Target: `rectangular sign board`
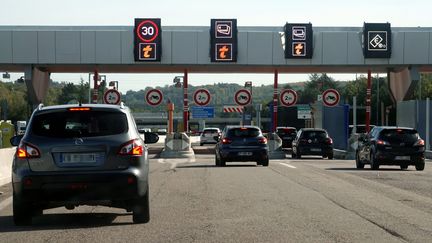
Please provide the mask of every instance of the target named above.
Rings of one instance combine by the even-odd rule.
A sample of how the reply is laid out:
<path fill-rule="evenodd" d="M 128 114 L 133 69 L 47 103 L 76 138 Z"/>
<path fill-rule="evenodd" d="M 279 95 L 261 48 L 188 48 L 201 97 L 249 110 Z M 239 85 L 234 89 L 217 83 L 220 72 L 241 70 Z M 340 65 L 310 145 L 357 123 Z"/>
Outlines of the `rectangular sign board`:
<path fill-rule="evenodd" d="M 192 114 L 192 118 L 195 119 L 210 118 L 214 118 L 215 115 L 214 108 L 213 106 L 192 106 L 192 111 L 191 109 Z"/>
<path fill-rule="evenodd" d="M 238 43 L 237 36 L 237 19 L 211 19 L 210 36 L 211 43 L 210 52 L 211 62 L 237 62 L 237 47 Z"/>
<path fill-rule="evenodd" d="M 297 105 L 297 111 L 298 119 L 310 119 L 312 118 L 311 113 L 311 109 L 309 105 Z"/>
<path fill-rule="evenodd" d="M 364 23 L 363 34 L 363 49 L 365 58 L 390 58 L 392 49 L 391 40 L 391 28 L 390 23 Z"/>
<path fill-rule="evenodd" d="M 286 23 L 285 28 L 285 58 L 295 59 L 299 59 L 312 58 L 313 52 L 313 32 L 311 23 L 291 24 Z"/>
<path fill-rule="evenodd" d="M 137 18 L 135 19 L 134 36 L 134 53 L 135 61 L 142 62 L 146 62 L 161 61 L 162 44 L 162 40 L 161 19 L 157 18 L 151 18 L 147 19 Z"/>

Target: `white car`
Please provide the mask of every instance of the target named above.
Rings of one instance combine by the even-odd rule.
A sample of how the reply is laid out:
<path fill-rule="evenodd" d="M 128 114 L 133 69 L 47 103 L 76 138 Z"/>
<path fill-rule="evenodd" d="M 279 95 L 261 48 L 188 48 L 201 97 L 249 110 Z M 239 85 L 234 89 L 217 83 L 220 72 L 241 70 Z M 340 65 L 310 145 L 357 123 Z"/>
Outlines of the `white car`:
<path fill-rule="evenodd" d="M 211 144 L 216 144 L 217 142 L 214 137 L 219 136 L 220 136 L 221 132 L 219 128 L 204 128 L 200 136 L 200 145 L 203 146 L 203 144 L 208 144 L 213 143 Z"/>

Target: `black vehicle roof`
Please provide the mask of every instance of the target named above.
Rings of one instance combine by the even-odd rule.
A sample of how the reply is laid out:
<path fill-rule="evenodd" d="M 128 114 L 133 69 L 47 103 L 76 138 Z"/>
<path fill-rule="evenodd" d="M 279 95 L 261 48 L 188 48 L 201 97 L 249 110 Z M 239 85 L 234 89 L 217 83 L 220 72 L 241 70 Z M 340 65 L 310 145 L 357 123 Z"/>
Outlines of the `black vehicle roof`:
<path fill-rule="evenodd" d="M 302 128 L 299 130 L 306 131 L 320 131 L 327 132 L 325 129 L 319 128 Z"/>
<path fill-rule="evenodd" d="M 416 129 L 408 127 L 404 127 L 392 126 L 376 126 L 375 129 L 383 129 L 381 130 L 388 129 L 396 129 L 411 130 L 416 130 Z"/>

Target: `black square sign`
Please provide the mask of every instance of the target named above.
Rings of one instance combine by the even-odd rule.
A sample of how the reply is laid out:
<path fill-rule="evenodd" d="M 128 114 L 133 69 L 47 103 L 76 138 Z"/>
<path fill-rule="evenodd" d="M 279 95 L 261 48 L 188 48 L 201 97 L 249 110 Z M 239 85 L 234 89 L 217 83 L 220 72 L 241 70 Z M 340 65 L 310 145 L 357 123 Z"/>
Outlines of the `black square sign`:
<path fill-rule="evenodd" d="M 391 28 L 390 23 L 364 23 L 363 37 L 363 41 L 364 57 L 367 58 L 391 58 Z"/>
<path fill-rule="evenodd" d="M 134 38 L 134 53 L 135 61 L 139 61 L 143 62 L 150 61 L 161 61 L 162 43 L 161 45 L 162 40 L 161 19 L 142 19 L 138 18 L 140 19 L 135 19 Z"/>
<path fill-rule="evenodd" d="M 285 26 L 285 58 L 297 59 L 300 58 L 312 58 L 313 52 L 313 35 L 312 24 L 308 23 L 309 24 L 288 24 L 288 22 Z"/>
<path fill-rule="evenodd" d="M 210 35 L 211 45 L 210 50 L 210 54 L 211 62 L 237 62 L 237 47 L 238 43 L 237 38 L 237 19 L 211 19 Z"/>

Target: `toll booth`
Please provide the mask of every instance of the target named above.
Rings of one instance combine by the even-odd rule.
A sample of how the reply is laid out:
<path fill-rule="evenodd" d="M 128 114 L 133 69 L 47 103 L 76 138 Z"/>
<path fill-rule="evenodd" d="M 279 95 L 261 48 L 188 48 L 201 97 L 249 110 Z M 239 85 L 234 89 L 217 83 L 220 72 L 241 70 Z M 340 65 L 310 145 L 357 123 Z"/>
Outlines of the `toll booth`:
<path fill-rule="evenodd" d="M 0 121 L 0 130 L 2 135 L 1 137 L 2 143 L 1 141 L 2 147 L 3 148 L 13 147 L 11 146 L 10 140 L 15 134 L 15 130 L 14 125 L 10 122 L 12 121 Z"/>

